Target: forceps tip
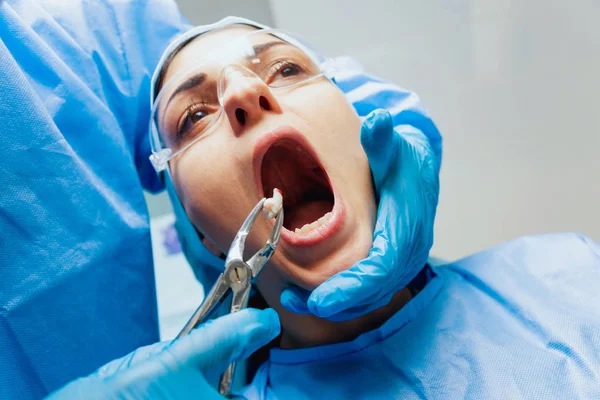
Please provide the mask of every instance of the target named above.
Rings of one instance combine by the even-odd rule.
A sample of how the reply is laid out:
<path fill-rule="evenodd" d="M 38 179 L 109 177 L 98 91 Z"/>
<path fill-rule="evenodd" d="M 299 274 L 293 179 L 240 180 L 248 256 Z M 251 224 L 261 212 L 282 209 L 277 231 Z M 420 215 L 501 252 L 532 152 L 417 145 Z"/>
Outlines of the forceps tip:
<path fill-rule="evenodd" d="M 238 231 L 235 236 L 231 244 L 226 260 L 226 264 L 233 260 L 242 259 L 245 245 L 245 241 L 249 233 L 259 214 L 261 213 L 263 205 L 267 198 L 262 198 L 254 207 L 247 217 Z"/>
<path fill-rule="evenodd" d="M 255 206 L 250 213 L 240 228 L 237 235 L 250 233 L 249 232 L 252 226 L 255 222 L 258 216 L 262 212 L 262 208 L 267 198 L 262 198 Z"/>
<path fill-rule="evenodd" d="M 283 206 L 277 215 L 273 229 L 269 238 L 269 242 L 274 246 L 277 246 L 279 240 L 281 235 L 281 231 L 283 226 L 284 216 L 284 211 Z"/>

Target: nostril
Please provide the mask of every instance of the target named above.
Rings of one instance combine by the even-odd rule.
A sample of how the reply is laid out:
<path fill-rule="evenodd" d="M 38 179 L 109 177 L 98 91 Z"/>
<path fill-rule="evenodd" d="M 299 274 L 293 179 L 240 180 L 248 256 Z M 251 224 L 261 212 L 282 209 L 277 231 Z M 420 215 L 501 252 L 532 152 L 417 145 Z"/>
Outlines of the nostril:
<path fill-rule="evenodd" d="M 266 111 L 272 110 L 271 109 L 271 107 L 267 98 L 263 96 L 260 96 L 259 100 L 259 104 L 262 109 Z"/>
<path fill-rule="evenodd" d="M 245 125 L 247 115 L 246 111 L 240 108 L 237 108 L 235 112 L 235 114 L 236 118 L 241 125 Z"/>

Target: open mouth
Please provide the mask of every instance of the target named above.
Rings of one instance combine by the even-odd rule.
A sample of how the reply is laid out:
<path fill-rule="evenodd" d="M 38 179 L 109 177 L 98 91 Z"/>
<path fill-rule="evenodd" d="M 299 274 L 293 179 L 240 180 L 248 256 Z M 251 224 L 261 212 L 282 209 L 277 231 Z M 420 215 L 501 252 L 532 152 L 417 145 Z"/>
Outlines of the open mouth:
<path fill-rule="evenodd" d="M 310 143 L 301 133 L 289 126 L 282 126 L 263 135 L 255 145 L 253 158 L 255 178 L 260 197 L 270 197 L 274 188 L 281 190 L 283 197 L 283 208 L 285 215 L 281 237 L 283 242 L 296 247 L 307 247 L 316 245 L 332 237 L 342 230 L 345 219 L 345 208 L 335 189 L 327 172 Z"/>
<path fill-rule="evenodd" d="M 306 235 L 324 226 L 332 216 L 332 212 L 335 204 L 334 194 L 326 172 L 308 149 L 298 142 L 289 138 L 284 138 L 274 141 L 264 155 L 260 168 L 261 180 L 264 193 L 269 195 L 275 187 L 283 191 L 283 208 L 285 213 L 284 228 L 298 235 Z"/>

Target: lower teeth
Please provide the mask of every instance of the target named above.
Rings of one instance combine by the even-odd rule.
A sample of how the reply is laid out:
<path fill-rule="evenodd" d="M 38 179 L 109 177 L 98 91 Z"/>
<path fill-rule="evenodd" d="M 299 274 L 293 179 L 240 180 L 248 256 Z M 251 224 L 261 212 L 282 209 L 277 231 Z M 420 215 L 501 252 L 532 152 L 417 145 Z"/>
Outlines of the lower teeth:
<path fill-rule="evenodd" d="M 328 222 L 328 221 L 331 217 L 331 212 L 327 213 L 317 220 L 309 224 L 306 224 L 300 228 L 296 228 L 295 230 L 295 234 L 305 234 L 310 232 L 321 227 L 323 225 Z"/>

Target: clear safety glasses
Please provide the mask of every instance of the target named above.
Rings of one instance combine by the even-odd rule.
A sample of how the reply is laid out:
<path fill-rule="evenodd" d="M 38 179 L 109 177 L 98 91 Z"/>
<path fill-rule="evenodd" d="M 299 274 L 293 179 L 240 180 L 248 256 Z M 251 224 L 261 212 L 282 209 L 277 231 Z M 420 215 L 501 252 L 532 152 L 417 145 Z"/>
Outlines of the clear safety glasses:
<path fill-rule="evenodd" d="M 215 128 L 223 113 L 224 97 L 231 79 L 242 77 L 248 80 L 261 79 L 270 89 L 288 88 L 307 83 L 324 76 L 330 79 L 334 76 L 332 61 L 320 61 L 312 50 L 282 31 L 271 29 L 263 29 L 234 40 L 216 52 L 199 60 L 193 67 L 177 73 L 163 86 L 155 101 L 151 116 L 151 141 L 153 153 L 150 158 L 157 173 L 167 168 L 169 160 L 183 152 Z"/>

